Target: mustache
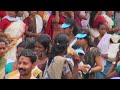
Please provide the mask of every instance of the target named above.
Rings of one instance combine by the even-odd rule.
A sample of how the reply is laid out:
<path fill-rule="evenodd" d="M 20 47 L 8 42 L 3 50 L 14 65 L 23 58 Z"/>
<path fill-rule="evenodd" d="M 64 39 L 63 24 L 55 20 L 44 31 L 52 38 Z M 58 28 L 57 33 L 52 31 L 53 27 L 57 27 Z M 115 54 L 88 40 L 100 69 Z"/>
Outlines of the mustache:
<path fill-rule="evenodd" d="M 23 71 L 27 71 L 25 69 L 21 68 L 17 69 L 20 71 L 22 70 Z"/>

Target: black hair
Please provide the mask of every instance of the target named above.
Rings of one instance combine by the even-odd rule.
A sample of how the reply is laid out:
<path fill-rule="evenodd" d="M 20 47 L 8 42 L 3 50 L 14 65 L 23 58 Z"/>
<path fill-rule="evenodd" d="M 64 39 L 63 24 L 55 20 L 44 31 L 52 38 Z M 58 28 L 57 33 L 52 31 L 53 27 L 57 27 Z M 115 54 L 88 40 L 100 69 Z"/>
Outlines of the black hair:
<path fill-rule="evenodd" d="M 82 47 L 81 46 L 81 45 L 76 42 L 72 47 L 74 50 Z"/>
<path fill-rule="evenodd" d="M 95 16 L 96 15 L 98 11 L 92 11 L 90 14 L 89 24 L 91 28 L 93 28 L 93 24 Z"/>
<path fill-rule="evenodd" d="M 6 44 L 8 43 L 2 38 L 0 38 L 0 42 L 4 42 Z"/>
<path fill-rule="evenodd" d="M 66 34 L 62 33 L 61 33 L 57 35 L 56 35 L 53 46 L 52 45 L 51 51 L 49 57 L 48 65 L 50 65 L 51 62 L 55 56 L 65 53 L 65 49 L 66 51 L 69 44 L 70 40 L 68 36 Z"/>
<path fill-rule="evenodd" d="M 50 54 L 49 53 L 51 40 L 49 35 L 47 34 L 43 34 L 39 36 L 36 40 L 37 41 L 46 49 L 47 49 L 46 55 Z"/>
<path fill-rule="evenodd" d="M 90 31 L 89 29 L 80 29 L 82 30 L 78 33 L 84 34 L 88 34 L 87 35 L 84 39 L 86 39 L 88 43 L 89 46 L 91 47 L 95 46 L 94 42 L 91 40 L 91 36 Z"/>
<path fill-rule="evenodd" d="M 103 23 L 99 23 L 97 26 L 97 29 L 99 29 L 101 25 L 105 25 Z"/>
<path fill-rule="evenodd" d="M 80 28 L 75 19 L 71 18 L 69 18 L 65 20 L 65 23 L 70 24 L 70 27 L 68 28 L 72 28 L 73 26 L 73 32 L 72 32 L 74 36 L 77 34 L 80 29 Z"/>
<path fill-rule="evenodd" d="M 23 41 L 21 42 L 17 45 L 17 49 L 20 47 L 22 47 L 26 49 L 28 48 L 29 44 L 27 41 Z"/>
<path fill-rule="evenodd" d="M 33 50 L 29 49 L 26 49 L 24 50 L 19 54 L 18 59 L 22 56 L 29 57 L 31 62 L 33 63 L 36 62 L 37 58 L 37 56 L 35 52 Z"/>
<path fill-rule="evenodd" d="M 27 49 L 34 49 L 35 45 L 35 39 L 33 38 L 27 38 L 26 41 L 28 44 Z"/>

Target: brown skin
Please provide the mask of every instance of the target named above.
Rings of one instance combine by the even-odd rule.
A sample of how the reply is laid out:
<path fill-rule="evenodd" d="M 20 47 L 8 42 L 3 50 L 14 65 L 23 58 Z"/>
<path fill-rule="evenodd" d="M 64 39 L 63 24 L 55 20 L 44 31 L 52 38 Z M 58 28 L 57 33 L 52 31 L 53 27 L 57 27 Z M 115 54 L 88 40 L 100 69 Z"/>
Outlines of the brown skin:
<path fill-rule="evenodd" d="M 68 79 L 78 79 L 78 65 L 80 61 L 81 63 L 81 58 L 80 60 L 79 55 L 75 54 L 74 54 L 72 58 L 74 62 L 73 73 L 68 72 L 65 76 L 67 80 Z"/>
<path fill-rule="evenodd" d="M 102 57 L 100 56 L 96 56 L 95 60 L 96 62 L 96 66 L 93 68 L 91 68 L 91 72 L 95 72 L 103 70 L 102 69 Z M 86 52 L 87 48 L 88 48 L 88 44 L 87 40 L 83 38 L 84 39 L 78 39 L 78 43 L 82 46 L 85 52 Z"/>
<path fill-rule="evenodd" d="M 40 52 L 45 52 L 45 49 L 43 45 L 37 41 L 36 40 L 35 45 L 34 51 L 38 53 L 36 54 L 42 53 Z"/>
<path fill-rule="evenodd" d="M 107 76 L 106 74 L 106 78 L 109 77 L 113 76 L 112 73 L 115 72 L 115 67 L 116 69 L 117 64 L 120 60 L 120 45 L 119 47 L 119 51 L 117 52 L 116 59 L 115 60 L 116 64 L 112 64 L 109 70 L 108 71 Z"/>
<path fill-rule="evenodd" d="M 6 44 L 4 42 L 0 42 L 0 57 L 3 57 L 5 54 Z"/>
<path fill-rule="evenodd" d="M 106 21 L 104 24 L 107 28 L 107 30 L 106 28 L 107 32 L 115 32 L 120 30 L 120 27 L 110 28 L 109 27 Z M 102 11 L 98 11 L 94 19 L 96 19 L 97 16 L 102 14 Z"/>
<path fill-rule="evenodd" d="M 26 24 L 25 30 L 27 31 L 25 32 L 27 36 L 33 37 L 37 37 L 41 35 L 41 33 L 33 33 L 28 31 L 28 26 Z M 32 20 L 36 19 L 35 18 L 36 13 L 37 15 L 37 11 L 30 11 L 29 19 L 30 18 Z"/>
<path fill-rule="evenodd" d="M 24 11 L 18 11 L 18 15 L 16 16 L 21 17 L 22 17 L 24 13 Z"/>
<path fill-rule="evenodd" d="M 18 60 L 18 69 L 23 68 L 25 70 L 19 70 L 20 75 L 20 79 L 30 79 L 31 75 L 31 72 L 34 67 L 35 67 L 35 63 L 32 63 L 29 57 L 21 56 Z"/>
<path fill-rule="evenodd" d="M 64 28 L 63 31 L 66 35 L 68 35 L 70 39 L 70 43 L 75 39 L 73 33 L 72 34 L 73 28 L 74 27 L 67 27 L 69 28 Z"/>
<path fill-rule="evenodd" d="M 48 58 L 45 53 L 46 53 L 47 49 L 45 49 L 43 45 L 37 41 L 36 40 L 34 51 L 38 54 L 38 58 L 36 62 L 36 63 L 39 69 L 40 67 L 40 70 L 42 66 L 47 60 L 48 62 Z"/>
<path fill-rule="evenodd" d="M 98 30 L 100 34 L 99 38 L 98 36 L 99 40 L 101 40 L 103 36 L 107 33 L 106 29 L 107 29 L 105 25 L 104 24 L 100 26 Z M 102 54 L 102 57 L 106 59 L 108 59 L 108 54 Z"/>

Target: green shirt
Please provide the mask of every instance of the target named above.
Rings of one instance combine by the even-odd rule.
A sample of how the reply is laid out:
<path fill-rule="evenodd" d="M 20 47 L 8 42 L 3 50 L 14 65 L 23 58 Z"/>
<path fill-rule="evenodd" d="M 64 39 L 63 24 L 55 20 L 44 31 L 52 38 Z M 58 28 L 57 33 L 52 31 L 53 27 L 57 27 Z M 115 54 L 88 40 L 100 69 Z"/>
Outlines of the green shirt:
<path fill-rule="evenodd" d="M 7 60 L 4 58 L 0 58 L 0 70 L 4 68 L 6 64 Z"/>

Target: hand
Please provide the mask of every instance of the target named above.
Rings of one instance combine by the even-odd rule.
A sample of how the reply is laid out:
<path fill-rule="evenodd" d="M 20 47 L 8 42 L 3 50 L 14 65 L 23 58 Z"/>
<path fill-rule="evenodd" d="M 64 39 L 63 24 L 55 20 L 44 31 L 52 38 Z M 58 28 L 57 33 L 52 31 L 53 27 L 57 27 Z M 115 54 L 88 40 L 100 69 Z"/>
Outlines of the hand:
<path fill-rule="evenodd" d="M 41 33 L 42 32 L 37 33 L 37 37 L 38 37 L 42 34 Z"/>

